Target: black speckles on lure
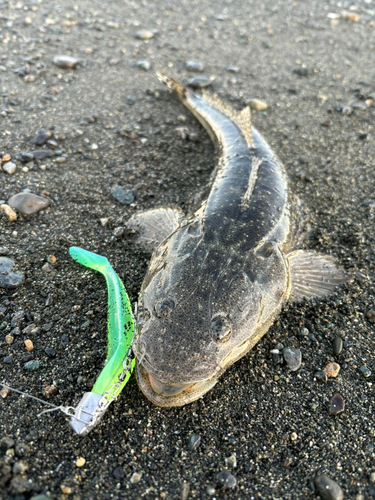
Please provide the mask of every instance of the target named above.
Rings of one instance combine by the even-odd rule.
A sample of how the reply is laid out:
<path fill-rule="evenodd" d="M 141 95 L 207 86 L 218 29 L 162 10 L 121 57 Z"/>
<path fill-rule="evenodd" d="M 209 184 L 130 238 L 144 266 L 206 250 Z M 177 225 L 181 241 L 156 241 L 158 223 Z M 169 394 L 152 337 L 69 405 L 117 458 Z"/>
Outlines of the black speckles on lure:
<path fill-rule="evenodd" d="M 135 338 L 134 349 L 137 359 L 137 378 L 140 388 L 151 401 L 160 406 L 174 406 L 186 404 L 200 397 L 215 385 L 220 375 L 255 344 L 268 329 L 285 300 L 307 298 L 324 295 L 332 291 L 336 285 L 347 281 L 348 276 L 337 268 L 330 258 L 312 252 L 297 250 L 292 247 L 287 180 L 283 166 L 259 133 L 251 125 L 249 108 L 237 112 L 209 94 L 198 95 L 164 74 L 158 73 L 159 77 L 180 99 L 202 124 L 219 150 L 219 160 L 208 198 L 186 216 L 177 208 L 161 208 L 138 214 L 130 219 L 128 226 L 139 232 L 138 242 L 152 252 L 152 258 L 142 286 L 139 303 L 139 323 Z"/>

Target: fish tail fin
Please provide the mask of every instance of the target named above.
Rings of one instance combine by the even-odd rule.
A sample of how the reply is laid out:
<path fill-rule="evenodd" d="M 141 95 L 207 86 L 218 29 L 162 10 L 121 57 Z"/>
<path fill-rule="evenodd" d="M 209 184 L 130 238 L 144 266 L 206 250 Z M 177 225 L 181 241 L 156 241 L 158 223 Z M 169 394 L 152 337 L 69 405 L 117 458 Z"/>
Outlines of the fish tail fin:
<path fill-rule="evenodd" d="M 160 82 L 164 83 L 168 88 L 171 91 L 176 92 L 180 100 L 184 100 L 186 95 L 187 89 L 180 83 L 176 81 L 176 80 L 162 72 L 158 71 L 156 74 Z"/>

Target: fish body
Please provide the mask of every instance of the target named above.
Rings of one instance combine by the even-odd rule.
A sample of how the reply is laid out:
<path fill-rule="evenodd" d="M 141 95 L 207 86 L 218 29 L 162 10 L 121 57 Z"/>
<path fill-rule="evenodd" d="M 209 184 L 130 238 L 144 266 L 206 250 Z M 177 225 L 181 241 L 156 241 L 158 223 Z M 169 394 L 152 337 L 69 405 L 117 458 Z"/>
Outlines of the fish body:
<path fill-rule="evenodd" d="M 159 74 L 160 79 L 176 92 L 183 104 L 198 118 L 213 140 L 219 152 L 219 160 L 208 196 L 186 217 L 179 209 L 167 208 L 156 209 L 134 216 L 128 226 L 140 232 L 139 242 L 154 252 L 140 292 L 138 327 L 135 338 L 134 349 L 137 359 L 137 380 L 142 391 L 151 401 L 160 406 L 178 406 L 194 401 L 214 386 L 219 378 L 228 367 L 250 350 L 269 328 L 286 299 L 324 295 L 349 278 L 346 273 L 338 270 L 332 260 L 312 252 L 294 251 L 291 240 L 290 207 L 286 174 L 282 164 L 262 137 L 250 123 L 250 112 L 247 107 L 241 112 L 236 112 L 213 96 L 196 94 L 164 74 Z"/>

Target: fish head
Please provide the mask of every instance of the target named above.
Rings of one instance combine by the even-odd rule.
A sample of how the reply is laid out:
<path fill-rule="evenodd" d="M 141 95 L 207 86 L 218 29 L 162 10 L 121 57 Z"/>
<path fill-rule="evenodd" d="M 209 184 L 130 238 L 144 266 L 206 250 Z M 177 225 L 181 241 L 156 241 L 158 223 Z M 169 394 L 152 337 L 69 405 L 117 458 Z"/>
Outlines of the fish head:
<path fill-rule="evenodd" d="M 278 312 L 287 290 L 287 276 L 285 260 L 276 245 L 266 252 L 244 257 L 240 252 L 224 259 L 221 251 L 210 251 L 203 260 L 207 264 L 197 265 L 196 252 L 183 259 L 163 259 L 163 266 L 155 266 L 156 259 L 149 269 L 150 276 L 146 277 L 139 304 L 139 321 L 135 338 L 134 349 L 137 359 L 137 379 L 140 387 L 149 400 L 159 406 L 181 406 L 197 399 L 213 387 L 222 373 L 253 346 L 271 325 L 269 319 Z M 216 262 L 213 269 L 209 262 Z"/>

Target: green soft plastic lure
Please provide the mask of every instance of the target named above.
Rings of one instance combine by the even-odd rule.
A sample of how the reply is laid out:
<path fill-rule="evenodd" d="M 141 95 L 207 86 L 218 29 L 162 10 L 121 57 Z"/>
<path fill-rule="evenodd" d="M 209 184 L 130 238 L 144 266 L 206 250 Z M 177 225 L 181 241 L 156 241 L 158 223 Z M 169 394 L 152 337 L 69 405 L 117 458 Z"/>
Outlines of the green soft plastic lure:
<path fill-rule="evenodd" d="M 108 291 L 108 345 L 107 356 L 104 367 L 97 379 L 91 392 L 85 393 L 78 405 L 70 421 L 70 425 L 77 434 L 84 436 L 99 423 L 110 403 L 116 399 L 128 381 L 135 366 L 135 358 L 132 359 L 132 352 L 131 347 L 134 334 L 134 319 L 129 299 L 123 284 L 105 257 L 96 254 L 77 247 L 70 247 L 69 252 L 71 257 L 79 263 L 103 274 L 106 280 Z"/>

